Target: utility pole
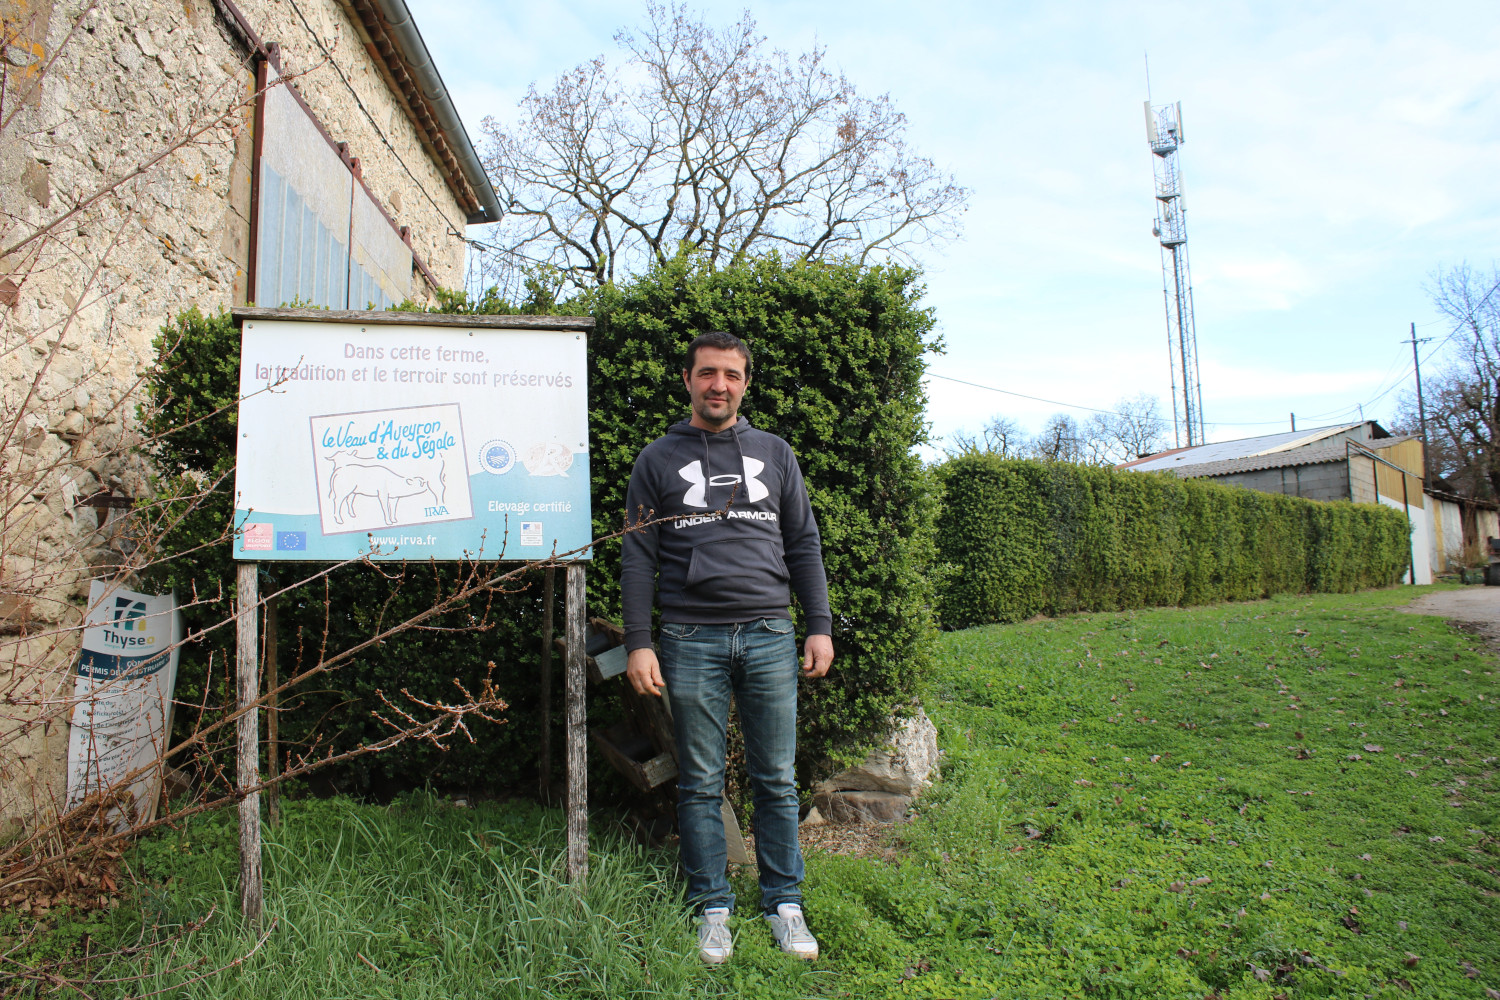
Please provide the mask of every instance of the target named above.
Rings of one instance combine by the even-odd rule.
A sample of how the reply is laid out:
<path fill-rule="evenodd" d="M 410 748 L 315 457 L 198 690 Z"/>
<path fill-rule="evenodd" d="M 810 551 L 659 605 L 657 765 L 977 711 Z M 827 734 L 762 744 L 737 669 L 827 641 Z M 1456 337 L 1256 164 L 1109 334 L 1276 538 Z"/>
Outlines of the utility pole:
<path fill-rule="evenodd" d="M 1424 486 L 1431 486 L 1431 481 L 1428 454 L 1428 436 L 1425 415 L 1425 405 L 1423 396 L 1418 345 L 1429 341 L 1433 338 L 1417 338 L 1414 320 L 1411 324 L 1411 337 L 1409 341 L 1412 345 L 1421 437 L 1423 448 L 1423 474 Z"/>

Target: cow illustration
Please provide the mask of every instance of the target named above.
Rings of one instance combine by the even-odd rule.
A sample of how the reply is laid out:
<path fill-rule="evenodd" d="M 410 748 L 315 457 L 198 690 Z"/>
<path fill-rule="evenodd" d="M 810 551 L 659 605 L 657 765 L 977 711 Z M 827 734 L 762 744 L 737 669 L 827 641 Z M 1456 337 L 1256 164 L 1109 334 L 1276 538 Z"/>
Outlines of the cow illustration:
<path fill-rule="evenodd" d="M 334 503 L 334 523 L 343 525 L 346 512 L 351 519 L 355 517 L 354 499 L 357 495 L 377 498 L 386 526 L 397 524 L 397 503 L 402 498 L 427 493 L 436 494 L 423 476 L 404 476 L 384 465 L 362 464 L 353 462 L 341 463 L 336 461 L 330 478 L 328 496 Z"/>
<path fill-rule="evenodd" d="M 446 487 L 446 462 L 440 457 L 435 458 L 414 460 L 408 459 L 399 462 L 399 468 L 390 469 L 398 475 L 409 473 L 420 476 L 426 480 L 438 507 L 445 503 Z M 333 473 L 348 464 L 370 464 L 376 462 L 375 458 L 360 455 L 357 451 L 345 449 L 332 452 L 323 457 L 333 464 Z"/>

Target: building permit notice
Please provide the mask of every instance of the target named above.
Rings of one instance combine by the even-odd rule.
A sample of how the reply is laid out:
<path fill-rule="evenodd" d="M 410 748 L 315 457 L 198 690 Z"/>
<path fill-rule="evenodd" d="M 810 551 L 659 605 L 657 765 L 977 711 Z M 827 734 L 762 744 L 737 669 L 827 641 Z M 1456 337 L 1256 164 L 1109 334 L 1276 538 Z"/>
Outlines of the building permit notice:
<path fill-rule="evenodd" d="M 182 629 L 175 596 L 142 594 L 96 581 L 91 582 L 83 641 L 74 683 L 74 707 L 70 718 L 67 799 L 70 808 L 97 791 L 117 797 L 108 814 L 118 827 L 149 818 L 161 786 Z"/>

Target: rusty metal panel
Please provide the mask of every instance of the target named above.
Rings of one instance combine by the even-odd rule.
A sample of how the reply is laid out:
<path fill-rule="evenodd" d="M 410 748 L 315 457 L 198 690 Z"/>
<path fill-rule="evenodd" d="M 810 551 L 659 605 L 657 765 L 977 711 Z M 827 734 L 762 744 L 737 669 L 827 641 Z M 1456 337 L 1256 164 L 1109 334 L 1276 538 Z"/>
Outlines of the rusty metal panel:
<path fill-rule="evenodd" d="M 1382 459 L 1405 470 L 1404 474 L 1384 465 L 1379 465 L 1376 473 L 1379 491 L 1382 496 L 1396 500 L 1409 502 L 1412 507 L 1424 507 L 1423 485 L 1421 478 L 1423 461 L 1421 440 L 1411 438 L 1381 448 L 1378 442 L 1371 442 L 1370 446 Z"/>

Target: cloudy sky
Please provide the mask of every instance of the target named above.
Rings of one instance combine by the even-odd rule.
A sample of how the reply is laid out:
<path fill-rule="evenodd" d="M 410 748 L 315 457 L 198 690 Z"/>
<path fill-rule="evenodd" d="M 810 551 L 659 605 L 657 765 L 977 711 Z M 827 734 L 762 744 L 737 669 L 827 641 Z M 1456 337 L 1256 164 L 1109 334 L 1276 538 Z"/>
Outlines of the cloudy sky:
<path fill-rule="evenodd" d="M 1062 3 L 759 0 L 748 7 L 772 44 L 796 53 L 818 44 L 864 94 L 890 93 L 910 121 L 910 141 L 973 191 L 962 239 L 942 250 L 919 252 L 947 351 L 931 363 L 933 374 L 1093 408 L 1145 391 L 1171 411 L 1159 248 L 1152 235 L 1152 165 L 1143 118 L 1148 51 L 1153 101 L 1182 101 L 1185 139 L 1182 154 L 1205 413 L 1212 441 L 1280 430 L 1294 411 L 1301 427 L 1366 416 L 1388 421 L 1411 380 L 1410 322 L 1435 352 L 1452 327 L 1434 313 L 1424 288 L 1434 270 L 1467 261 L 1486 268 L 1500 256 L 1500 10 L 1495 2 L 1362 2 Z M 644 5 L 547 0 L 408 0 L 474 140 L 486 115 L 511 122 L 525 90 L 599 54 L 615 59 L 614 31 L 643 19 Z M 1008 414 L 1034 430 L 1059 406 L 935 378 L 929 411 L 936 435 L 977 430 L 990 415 Z M 734 21 L 747 5 L 716 1 L 695 6 L 716 24 Z"/>

